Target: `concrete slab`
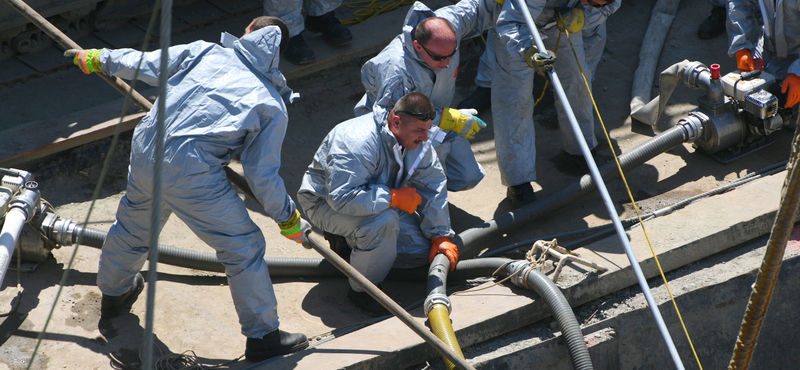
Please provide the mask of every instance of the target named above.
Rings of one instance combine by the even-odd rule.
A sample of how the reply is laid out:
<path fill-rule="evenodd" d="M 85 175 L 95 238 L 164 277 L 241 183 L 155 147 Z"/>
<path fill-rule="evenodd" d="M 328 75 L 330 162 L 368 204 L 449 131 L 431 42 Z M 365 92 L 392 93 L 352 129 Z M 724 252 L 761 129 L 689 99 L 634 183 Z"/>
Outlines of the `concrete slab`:
<path fill-rule="evenodd" d="M 654 247 L 663 270 L 667 272 L 754 239 L 769 232 L 776 212 L 785 173 L 780 173 L 746 185 L 730 192 L 699 201 L 676 213 L 657 218 L 644 224 L 651 239 L 657 241 Z M 396 365 L 401 368 L 419 361 L 420 357 L 435 357 L 436 353 L 419 336 L 411 336 L 402 321 L 391 319 L 322 344 L 309 351 L 260 364 L 257 368 L 286 369 L 295 367 L 321 369 L 364 368 L 386 368 Z M 466 347 L 485 341 L 549 317 L 553 313 L 534 293 L 504 286 L 494 286 L 472 293 L 468 290 L 450 296 L 454 310 L 450 317 L 460 345 Z M 636 284 L 636 280 L 619 239 L 615 236 L 576 250 L 580 257 L 609 268 L 605 273 L 598 274 L 571 263 L 565 266 L 557 283 L 570 304 L 574 307 Z M 647 278 L 658 276 L 653 257 L 640 227 L 627 233 L 631 244 Z M 744 209 L 738 205 L 743 201 L 753 205 Z M 474 290 L 490 287 L 491 282 Z M 349 355 L 339 358 L 330 353 Z M 419 310 L 411 312 L 419 317 Z"/>

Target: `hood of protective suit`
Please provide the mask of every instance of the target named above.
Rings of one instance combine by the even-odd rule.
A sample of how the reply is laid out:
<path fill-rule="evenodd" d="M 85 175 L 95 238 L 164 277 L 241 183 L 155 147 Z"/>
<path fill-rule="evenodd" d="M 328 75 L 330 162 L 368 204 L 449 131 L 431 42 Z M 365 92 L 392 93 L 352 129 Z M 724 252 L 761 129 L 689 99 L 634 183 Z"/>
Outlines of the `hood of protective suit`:
<path fill-rule="evenodd" d="M 286 77 L 279 70 L 281 32 L 279 27 L 275 26 L 267 26 L 244 36 L 233 43 L 233 47 L 239 56 L 246 60 L 253 68 L 267 78 L 278 91 L 285 102 L 292 103 L 292 91 L 287 85 Z"/>

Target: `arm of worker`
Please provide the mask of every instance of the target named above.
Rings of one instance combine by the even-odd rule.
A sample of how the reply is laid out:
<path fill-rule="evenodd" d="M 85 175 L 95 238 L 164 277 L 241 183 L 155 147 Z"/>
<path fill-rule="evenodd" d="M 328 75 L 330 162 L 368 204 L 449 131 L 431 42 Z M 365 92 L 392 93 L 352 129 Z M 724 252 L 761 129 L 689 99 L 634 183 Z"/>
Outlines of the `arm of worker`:
<path fill-rule="evenodd" d="M 415 188 L 423 200 L 417 210 L 421 217 L 420 227 L 424 235 L 431 239 L 442 236 L 451 237 L 455 234 L 450 225 L 450 221 L 445 174 L 435 150 L 430 147 L 424 154 L 413 173 L 409 178 L 405 185 Z M 420 147 L 407 154 L 407 158 L 417 158 L 423 149 L 421 145 Z"/>
<path fill-rule="evenodd" d="M 521 10 L 518 6 L 517 1 L 505 1 L 497 20 L 496 30 L 501 40 L 505 45 L 508 51 L 515 55 L 524 55 L 527 48 L 535 44 L 531 32 L 528 28 Z M 544 10 L 544 0 L 532 0 L 527 2 L 531 17 L 535 20 Z"/>
<path fill-rule="evenodd" d="M 158 76 L 161 65 L 161 50 L 143 53 L 133 49 L 105 49 L 100 55 L 100 60 L 104 74 L 129 80 L 133 79 L 141 60 L 141 67 L 137 79 L 154 87 L 158 84 Z M 187 59 L 204 53 L 208 48 L 221 46 L 203 41 L 198 41 L 190 44 L 173 46 L 168 49 L 169 59 L 166 72 L 168 76 L 174 75 L 181 67 L 183 62 Z"/>
<path fill-rule="evenodd" d="M 372 112 L 376 123 L 386 122 L 390 111 L 396 102 L 401 98 L 410 92 L 414 91 L 415 86 L 413 82 L 406 74 L 401 72 L 401 68 L 389 60 L 383 60 L 383 56 L 379 55 L 366 63 L 362 67 L 362 83 L 365 88 L 367 97 L 366 104 L 370 106 L 364 107 Z"/>
<path fill-rule="evenodd" d="M 759 12 L 759 6 L 757 1 L 747 0 L 729 0 L 726 24 L 730 42 L 727 54 L 731 57 L 736 57 L 736 53 L 742 49 L 746 49 L 752 53 L 759 38 L 761 33 L 761 19 L 756 17 Z"/>
<path fill-rule="evenodd" d="M 326 187 L 328 191 L 326 200 L 333 210 L 339 213 L 356 216 L 364 216 L 376 214 L 390 208 L 392 198 L 389 186 L 372 183 L 373 174 L 377 172 L 377 146 L 370 145 L 359 148 L 337 147 L 332 145 L 326 156 L 318 159 L 324 161 Z M 356 131 L 351 135 L 360 135 Z"/>
<path fill-rule="evenodd" d="M 486 30 L 493 28 L 495 25 L 495 21 L 502 5 L 496 1 L 492 0 L 487 1 L 475 0 L 462 0 L 455 4 L 442 7 L 435 11 L 436 16 L 447 19 L 454 25 L 457 33 L 457 39 L 461 40 L 479 36 Z"/>
<path fill-rule="evenodd" d="M 599 9 L 589 5 L 582 5 L 585 17 L 583 30 L 590 30 L 594 29 L 606 21 L 608 17 L 620 8 L 622 0 L 614 0 L 614 1 L 600 8 Z"/>
<path fill-rule="evenodd" d="M 261 204 L 266 214 L 278 223 L 284 222 L 290 219 L 294 214 L 296 207 L 286 190 L 284 182 L 279 174 L 281 162 L 281 149 L 287 126 L 288 118 L 286 114 L 282 112 L 279 104 L 267 105 L 260 122 L 248 125 L 250 132 L 245 138 L 240 159 L 248 184 L 255 196 Z"/>

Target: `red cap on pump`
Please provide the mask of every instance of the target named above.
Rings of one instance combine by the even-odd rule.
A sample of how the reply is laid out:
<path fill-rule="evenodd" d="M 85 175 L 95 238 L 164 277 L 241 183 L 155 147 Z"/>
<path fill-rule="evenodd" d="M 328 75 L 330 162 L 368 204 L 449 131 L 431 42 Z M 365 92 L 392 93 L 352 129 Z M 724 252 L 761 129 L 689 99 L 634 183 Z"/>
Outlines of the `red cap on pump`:
<path fill-rule="evenodd" d="M 720 65 L 715 63 L 711 65 L 711 78 L 714 79 L 719 79 L 720 77 Z"/>

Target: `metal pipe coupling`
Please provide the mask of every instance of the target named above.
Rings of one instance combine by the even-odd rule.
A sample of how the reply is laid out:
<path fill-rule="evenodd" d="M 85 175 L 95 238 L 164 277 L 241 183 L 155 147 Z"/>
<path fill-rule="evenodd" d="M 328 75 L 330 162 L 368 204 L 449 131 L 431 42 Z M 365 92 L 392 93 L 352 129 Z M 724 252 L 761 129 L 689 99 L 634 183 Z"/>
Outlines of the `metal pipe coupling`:
<path fill-rule="evenodd" d="M 452 307 L 450 299 L 444 294 L 438 293 L 434 293 L 425 298 L 424 305 L 424 312 L 427 318 L 429 313 L 433 309 L 435 304 L 443 304 L 447 309 L 449 314 L 451 313 Z"/>

